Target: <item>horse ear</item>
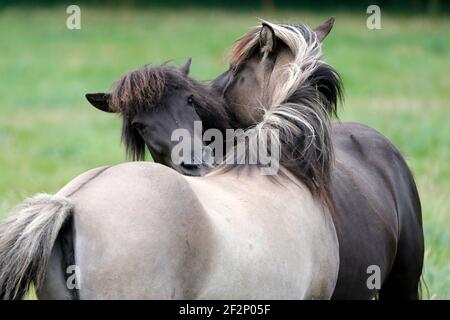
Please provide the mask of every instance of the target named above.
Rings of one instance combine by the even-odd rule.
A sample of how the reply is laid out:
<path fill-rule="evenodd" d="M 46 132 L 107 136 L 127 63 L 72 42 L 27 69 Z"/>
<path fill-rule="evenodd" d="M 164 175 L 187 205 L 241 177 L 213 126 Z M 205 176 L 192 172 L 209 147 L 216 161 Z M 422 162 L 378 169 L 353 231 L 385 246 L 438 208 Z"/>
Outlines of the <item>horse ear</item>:
<path fill-rule="evenodd" d="M 190 57 L 189 57 L 186 63 L 179 69 L 183 74 L 188 75 L 190 70 L 190 67 L 192 62 L 192 58 Z"/>
<path fill-rule="evenodd" d="M 262 23 L 262 27 L 260 33 L 260 41 L 261 51 L 264 53 L 268 53 L 272 52 L 275 48 L 276 44 L 276 38 L 275 33 L 273 29 L 270 25 L 266 23 Z"/>
<path fill-rule="evenodd" d="M 110 113 L 111 113 L 115 112 L 111 110 L 109 104 L 110 96 L 112 96 L 108 93 L 89 93 L 85 95 L 87 100 L 91 103 L 91 105 L 102 111 Z"/>
<path fill-rule="evenodd" d="M 222 95 L 224 94 L 230 82 L 231 76 L 230 78 L 231 72 L 231 66 L 229 69 L 210 82 L 210 87 L 218 93 Z"/>
<path fill-rule="evenodd" d="M 335 20 L 335 18 L 334 17 L 330 17 L 325 23 L 319 26 L 313 30 L 316 33 L 319 40 L 321 42 L 324 40 L 331 30 L 334 24 Z"/>

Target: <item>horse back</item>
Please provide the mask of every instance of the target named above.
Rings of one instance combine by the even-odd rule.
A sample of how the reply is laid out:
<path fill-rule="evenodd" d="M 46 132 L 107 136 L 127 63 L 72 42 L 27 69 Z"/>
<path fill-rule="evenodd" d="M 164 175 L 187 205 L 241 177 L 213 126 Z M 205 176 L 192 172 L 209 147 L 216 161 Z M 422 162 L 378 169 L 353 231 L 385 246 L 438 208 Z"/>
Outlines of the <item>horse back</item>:
<path fill-rule="evenodd" d="M 70 199 L 74 206 L 72 235 L 73 243 L 73 263 L 79 273 L 79 288 L 72 298 L 89 299 L 114 299 L 124 297 L 131 299 L 189 299 L 197 296 L 208 268 L 210 251 L 209 238 L 211 233 L 202 208 L 184 177 L 173 170 L 158 164 L 146 162 L 134 162 L 96 169 L 76 178 L 58 193 Z M 58 239 L 47 271 L 49 280 L 39 296 L 45 298 L 66 298 L 58 292 L 64 292 L 66 283 L 63 278 L 71 275 L 61 271 L 61 261 L 66 254 L 61 251 L 62 241 Z M 50 280 L 59 279 L 57 283 Z"/>

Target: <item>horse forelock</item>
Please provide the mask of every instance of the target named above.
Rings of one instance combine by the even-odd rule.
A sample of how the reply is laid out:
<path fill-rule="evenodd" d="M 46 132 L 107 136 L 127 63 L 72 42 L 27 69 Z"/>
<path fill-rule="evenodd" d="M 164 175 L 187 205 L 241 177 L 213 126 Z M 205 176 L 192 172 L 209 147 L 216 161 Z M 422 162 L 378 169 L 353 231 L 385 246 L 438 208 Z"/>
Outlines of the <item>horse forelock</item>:
<path fill-rule="evenodd" d="M 141 110 L 149 109 L 159 104 L 166 92 L 167 82 L 167 73 L 171 71 L 171 68 L 165 67 L 158 67 L 154 68 L 148 65 L 146 65 L 138 69 L 128 72 L 123 75 L 114 83 L 113 90 L 111 94 L 110 106 L 114 111 L 120 113 L 123 117 L 132 116 Z"/>
<path fill-rule="evenodd" d="M 128 157 L 134 160 L 144 160 L 145 156 L 145 142 L 135 128 L 133 128 L 131 121 L 136 114 L 143 111 L 149 111 L 160 103 L 166 93 L 167 87 L 167 73 L 171 71 L 171 68 L 165 66 L 157 67 L 152 67 L 147 64 L 142 67 L 124 74 L 114 83 L 110 101 L 110 108 L 121 115 L 123 120 L 121 140 L 125 147 Z"/>

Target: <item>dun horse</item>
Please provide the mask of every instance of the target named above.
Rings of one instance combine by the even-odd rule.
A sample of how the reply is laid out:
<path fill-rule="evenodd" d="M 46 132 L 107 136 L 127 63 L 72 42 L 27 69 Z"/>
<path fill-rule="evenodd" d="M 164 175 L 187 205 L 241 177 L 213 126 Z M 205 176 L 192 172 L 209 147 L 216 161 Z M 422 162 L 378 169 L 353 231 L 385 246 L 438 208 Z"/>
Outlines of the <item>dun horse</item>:
<path fill-rule="evenodd" d="M 397 298 L 409 298 L 414 299 L 419 297 L 419 281 L 422 269 L 424 249 L 420 202 L 412 175 L 399 151 L 381 134 L 361 124 L 349 123 L 336 123 L 329 128 L 327 116 L 336 114 L 336 105 L 341 93 L 340 77 L 333 68 L 321 60 L 321 42 L 331 30 L 335 19 L 330 19 L 323 25 L 313 30 L 304 25 L 294 26 L 265 23 L 250 32 L 236 43 L 232 56 L 230 69 L 216 79 L 209 90 L 220 92 L 227 103 L 228 117 L 216 113 L 216 122 L 226 123 L 230 126 L 245 128 L 265 119 L 268 114 L 277 116 L 276 121 L 290 119 L 293 110 L 299 119 L 304 119 L 296 135 L 301 147 L 285 166 L 289 168 L 307 184 L 312 193 L 330 199 L 334 207 L 333 220 L 338 233 L 340 261 L 339 275 L 333 299 L 371 299 L 378 291 L 380 299 Z M 142 150 L 145 142 L 152 154 L 153 137 L 159 136 L 158 130 L 147 135 L 128 130 L 127 136 L 136 137 Z M 107 105 L 108 95 L 87 95 L 92 104 L 102 110 L 101 104 Z M 380 270 L 379 278 L 382 288 L 367 286 L 367 280 L 374 270 Z M 199 169 L 194 166 L 189 169 L 189 174 L 197 174 Z M 211 118 L 204 118 L 206 127 L 211 127 Z M 198 117 L 178 119 L 190 123 Z M 144 117 L 150 119 L 156 116 L 147 112 Z M 125 139 L 125 144 L 128 148 L 134 144 Z M 167 138 L 163 144 L 170 146 L 171 140 Z M 176 126 L 168 124 L 168 128 L 174 130 Z M 277 110 L 273 114 L 266 110 Z M 169 162 L 159 161 L 170 166 Z"/>
<path fill-rule="evenodd" d="M 20 299 L 33 282 L 39 299 L 106 299 L 110 298 L 179 299 L 329 299 L 333 293 L 339 269 L 338 242 L 334 225 L 326 201 L 318 196 L 308 175 L 296 175 L 302 169 L 288 167 L 300 151 L 309 152 L 302 139 L 297 136 L 307 123 L 322 140 L 321 152 L 315 151 L 306 165 L 320 165 L 316 172 L 328 173 L 329 138 L 326 130 L 327 118 L 319 105 L 314 106 L 320 119 L 303 114 L 304 105 L 289 104 L 284 106 L 272 106 L 258 125 L 247 133 L 257 140 L 267 129 L 280 131 L 281 166 L 277 176 L 260 175 L 260 165 L 231 165 L 219 168 L 202 177 L 185 176 L 170 168 L 155 163 L 137 162 L 97 168 L 84 173 L 70 182 L 55 195 L 41 194 L 26 200 L 13 215 L 0 225 L 0 299 Z M 207 115 L 221 100 L 213 100 L 202 85 L 189 79 L 185 73 L 167 66 L 153 68 L 147 66 L 123 76 L 117 83 L 114 91 L 107 100 L 97 99 L 95 103 L 106 111 L 121 112 L 124 120 L 124 141 L 132 154 L 140 156 L 147 133 L 161 127 L 157 119 L 174 119 L 169 125 L 190 125 L 179 121 L 188 116 L 194 118 Z M 164 131 L 160 132 L 161 141 L 153 137 L 146 145 L 156 154 L 164 154 L 162 139 L 168 141 Z M 253 144 L 245 144 L 245 153 L 254 153 Z M 74 269 L 78 280 L 75 285 L 71 282 Z"/>

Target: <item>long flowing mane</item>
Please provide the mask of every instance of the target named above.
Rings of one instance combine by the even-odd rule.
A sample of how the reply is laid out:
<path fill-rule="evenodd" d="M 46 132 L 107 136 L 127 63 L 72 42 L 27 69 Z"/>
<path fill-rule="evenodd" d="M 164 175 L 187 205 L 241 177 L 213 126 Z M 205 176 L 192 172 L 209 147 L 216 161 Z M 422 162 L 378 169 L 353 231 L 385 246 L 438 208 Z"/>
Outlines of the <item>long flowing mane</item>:
<path fill-rule="evenodd" d="M 276 129 L 279 133 L 279 140 L 271 142 L 279 143 L 281 150 L 280 165 L 287 169 L 303 181 L 313 194 L 330 199 L 329 191 L 330 175 L 333 158 L 333 150 L 330 137 L 330 117 L 337 114 L 337 106 L 342 96 L 342 85 L 340 77 L 336 70 L 322 60 L 321 44 L 315 32 L 305 25 L 299 25 L 275 24 L 264 21 L 263 23 L 269 26 L 273 29 L 277 41 L 281 41 L 291 53 L 292 59 L 287 63 L 275 63 L 272 73 L 272 86 L 273 90 L 266 101 L 261 101 L 264 113 L 261 121 L 246 132 L 256 138 L 265 130 Z M 262 26 L 258 26 L 248 33 L 235 44 L 230 60 L 232 67 L 237 67 L 246 62 L 256 50 L 260 49 L 260 34 Z M 248 149 L 248 153 L 257 152 Z"/>
<path fill-rule="evenodd" d="M 120 113 L 123 119 L 122 134 L 122 142 L 124 143 L 128 156 L 134 160 L 143 160 L 145 156 L 145 143 L 137 130 L 133 128 L 131 121 L 138 112 L 148 112 L 155 108 L 164 108 L 166 99 L 170 95 L 176 90 L 184 89 L 188 91 L 193 95 L 196 102 L 195 107 L 198 114 L 202 120 L 204 129 L 213 128 L 224 130 L 230 126 L 228 114 L 225 103 L 221 97 L 210 89 L 207 85 L 196 81 L 192 79 L 178 69 L 166 64 L 160 66 L 154 67 L 147 65 L 135 70 L 127 72 L 116 81 L 113 87 L 110 100 L 110 106 L 113 111 Z"/>

